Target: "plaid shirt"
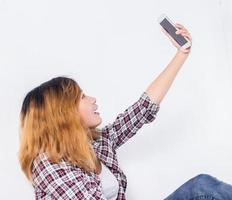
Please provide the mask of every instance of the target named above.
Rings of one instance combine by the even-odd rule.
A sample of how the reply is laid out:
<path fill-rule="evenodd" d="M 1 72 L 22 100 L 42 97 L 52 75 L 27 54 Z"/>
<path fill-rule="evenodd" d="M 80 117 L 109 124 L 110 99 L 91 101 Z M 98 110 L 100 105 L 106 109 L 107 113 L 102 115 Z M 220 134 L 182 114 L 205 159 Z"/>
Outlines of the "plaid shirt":
<path fill-rule="evenodd" d="M 62 160 L 59 164 L 50 163 L 45 153 L 41 153 L 33 162 L 32 176 L 34 182 L 35 198 L 39 200 L 69 199 L 76 200 L 82 199 L 89 200 L 106 200 L 102 192 L 102 186 L 99 177 L 96 173 L 92 172 L 89 175 L 78 167 L 72 165 Z M 116 150 L 130 138 L 135 135 L 138 130 L 145 124 L 151 122 L 156 118 L 156 114 L 159 110 L 159 106 L 152 101 L 144 91 L 143 93 L 137 101 L 123 112 L 118 115 L 113 123 L 107 125 L 101 129 L 101 137 L 98 139 L 92 142 L 93 147 L 100 161 L 106 165 L 115 176 L 119 184 L 119 188 L 117 200 L 126 200 L 125 193 L 127 185 L 127 180 L 125 175 L 119 166 L 117 158 Z"/>

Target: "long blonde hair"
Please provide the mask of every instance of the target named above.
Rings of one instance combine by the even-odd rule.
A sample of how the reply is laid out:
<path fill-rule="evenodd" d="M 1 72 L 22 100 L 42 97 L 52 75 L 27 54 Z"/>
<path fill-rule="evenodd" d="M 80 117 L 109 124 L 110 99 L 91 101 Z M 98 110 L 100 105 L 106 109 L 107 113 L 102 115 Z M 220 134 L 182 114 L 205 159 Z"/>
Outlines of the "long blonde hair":
<path fill-rule="evenodd" d="M 41 153 L 46 153 L 51 162 L 57 163 L 63 159 L 82 168 L 88 172 L 96 170 L 96 165 L 97 157 L 91 145 L 91 141 L 100 137 L 100 132 L 96 129 L 89 129 L 84 123 L 81 118 L 77 108 L 78 108 L 82 90 L 77 83 L 77 82 L 70 78 L 64 77 L 56 77 L 46 82 L 35 88 L 26 95 L 23 102 L 20 114 L 20 138 L 19 161 L 22 169 L 28 179 L 32 182 L 32 170 L 33 160 Z"/>

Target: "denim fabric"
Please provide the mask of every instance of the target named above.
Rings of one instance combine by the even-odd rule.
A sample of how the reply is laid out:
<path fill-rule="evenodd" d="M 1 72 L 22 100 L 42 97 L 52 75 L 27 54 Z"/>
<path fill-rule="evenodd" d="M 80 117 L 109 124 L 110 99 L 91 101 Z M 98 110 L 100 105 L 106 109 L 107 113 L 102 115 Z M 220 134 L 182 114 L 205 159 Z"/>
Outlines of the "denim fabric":
<path fill-rule="evenodd" d="M 191 179 L 178 188 L 178 189 L 166 198 L 164 199 L 167 200 L 232 200 L 232 186 L 217 179 L 216 178 L 206 174 L 201 174 Z"/>

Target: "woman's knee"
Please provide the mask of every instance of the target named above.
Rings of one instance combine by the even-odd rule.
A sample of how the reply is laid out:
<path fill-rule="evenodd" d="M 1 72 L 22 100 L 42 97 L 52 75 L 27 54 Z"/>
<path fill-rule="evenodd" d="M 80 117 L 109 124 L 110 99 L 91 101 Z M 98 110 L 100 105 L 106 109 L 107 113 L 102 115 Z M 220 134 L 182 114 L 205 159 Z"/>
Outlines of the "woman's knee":
<path fill-rule="evenodd" d="M 220 181 L 214 177 L 210 175 L 206 174 L 200 174 L 198 175 L 191 180 L 193 186 L 197 188 L 206 189 L 210 189 L 214 188 L 220 184 Z"/>
<path fill-rule="evenodd" d="M 202 183 L 202 184 L 207 183 L 217 182 L 218 180 L 214 177 L 208 174 L 200 174 L 196 176 L 192 179 L 195 181 L 199 183 L 199 184 Z"/>
<path fill-rule="evenodd" d="M 215 189 L 214 185 L 217 185 L 217 179 L 207 174 L 200 174 L 190 179 L 181 186 L 172 194 L 167 198 L 167 200 L 172 199 L 190 199 L 193 197 L 201 197 L 201 195 L 206 195 L 211 194 L 214 190 Z"/>

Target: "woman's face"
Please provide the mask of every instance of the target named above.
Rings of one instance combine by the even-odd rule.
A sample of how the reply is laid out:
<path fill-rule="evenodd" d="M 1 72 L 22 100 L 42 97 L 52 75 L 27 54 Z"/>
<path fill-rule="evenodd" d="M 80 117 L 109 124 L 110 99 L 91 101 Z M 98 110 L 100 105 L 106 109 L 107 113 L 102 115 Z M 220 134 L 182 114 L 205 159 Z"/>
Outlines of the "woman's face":
<path fill-rule="evenodd" d="M 101 124 L 102 120 L 99 113 L 97 112 L 96 111 L 98 107 L 96 104 L 96 98 L 90 96 L 84 95 L 86 94 L 82 92 L 80 101 L 78 109 L 81 117 L 82 119 L 89 128 L 94 128 Z"/>

